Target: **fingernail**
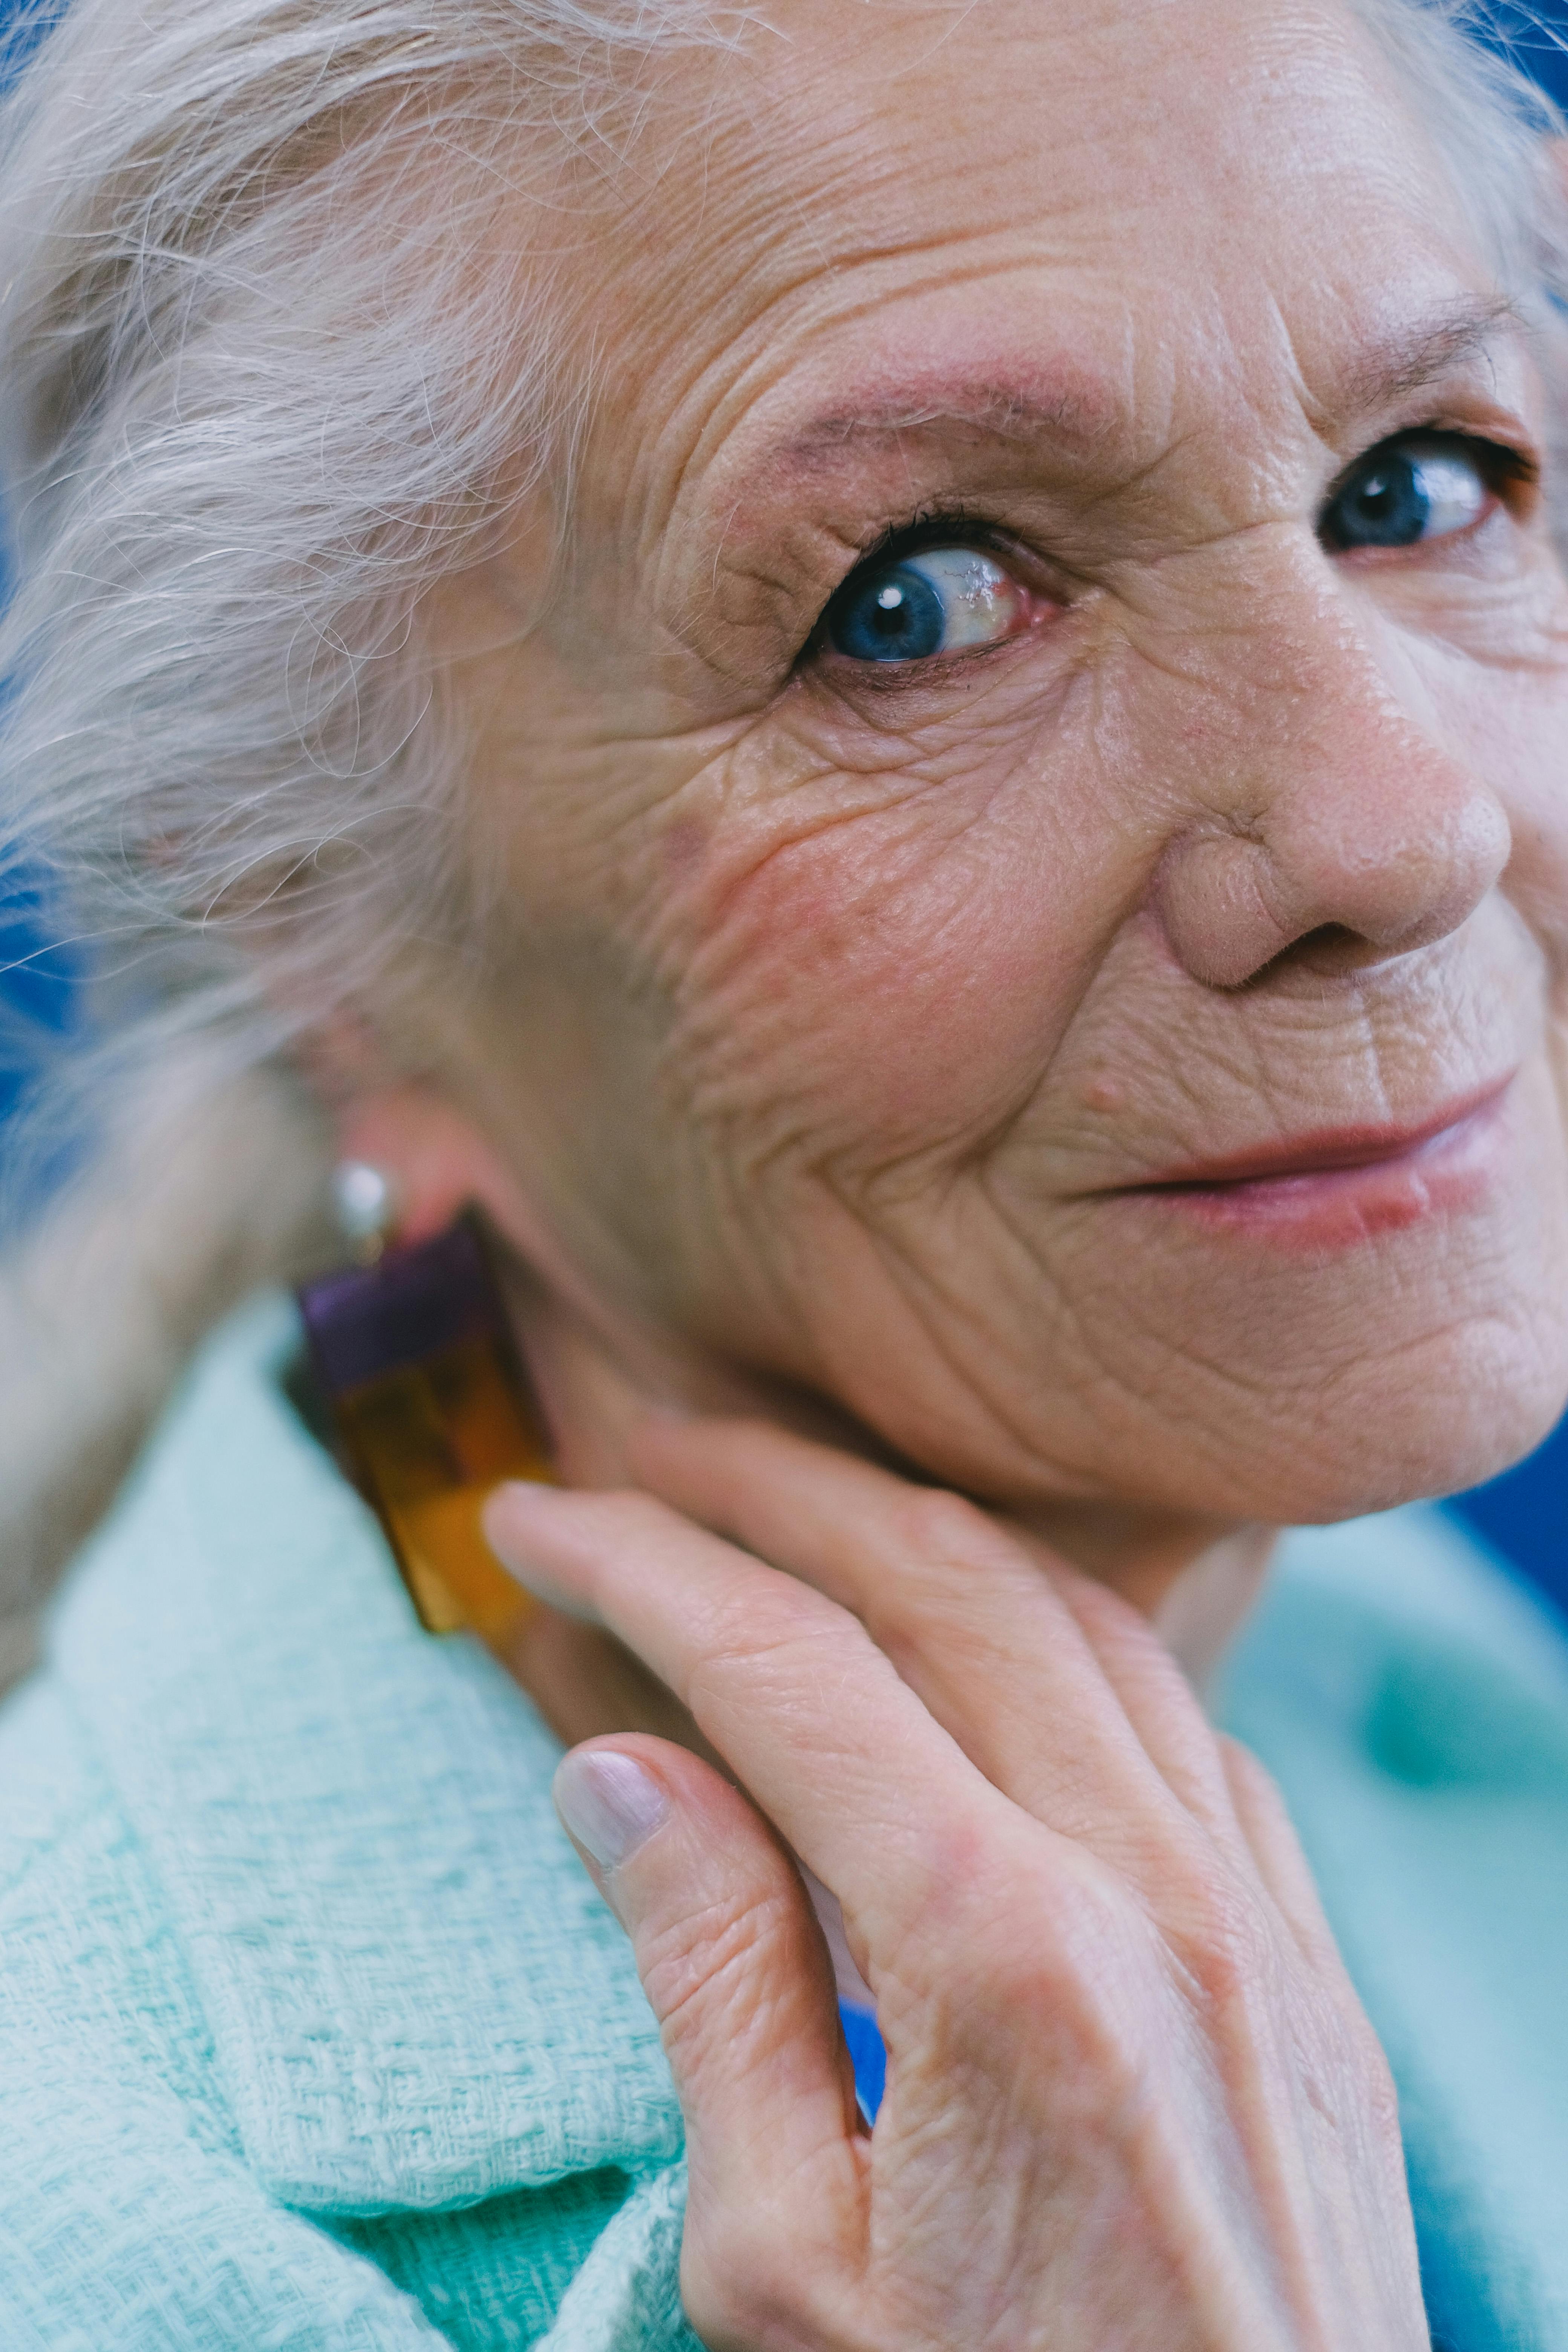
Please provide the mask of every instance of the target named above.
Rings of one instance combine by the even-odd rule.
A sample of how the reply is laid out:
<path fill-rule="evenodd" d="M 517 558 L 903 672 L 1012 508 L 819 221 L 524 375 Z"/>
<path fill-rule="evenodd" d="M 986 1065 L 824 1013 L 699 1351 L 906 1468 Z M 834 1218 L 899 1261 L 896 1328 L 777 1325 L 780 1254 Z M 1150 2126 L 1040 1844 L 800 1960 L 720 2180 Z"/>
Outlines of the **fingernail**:
<path fill-rule="evenodd" d="M 552 1792 L 557 1810 L 571 1836 L 606 1871 L 620 1867 L 667 1820 L 671 1807 L 661 1785 L 632 1758 L 619 1751 L 597 1749 L 568 1753 L 556 1770 Z"/>

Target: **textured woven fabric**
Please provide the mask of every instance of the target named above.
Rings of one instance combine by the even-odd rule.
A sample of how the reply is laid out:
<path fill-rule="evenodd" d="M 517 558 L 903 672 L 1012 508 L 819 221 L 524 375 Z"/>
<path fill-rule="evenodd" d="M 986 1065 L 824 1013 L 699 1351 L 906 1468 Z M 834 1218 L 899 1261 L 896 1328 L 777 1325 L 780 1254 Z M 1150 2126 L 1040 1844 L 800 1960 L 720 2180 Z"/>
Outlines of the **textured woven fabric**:
<path fill-rule="evenodd" d="M 679 2111 L 626 1948 L 556 1824 L 547 1791 L 557 1748 L 524 1699 L 475 1646 L 418 1631 L 374 1523 L 296 1418 L 277 1377 L 298 1338 L 291 1308 L 273 1299 L 247 1310 L 213 1341 L 57 1608 L 47 1669 L 0 1714 L 0 2352 L 696 2352 L 678 2291 L 683 2190 Z M 1285 1780 L 1352 1965 L 1401 2077 L 1434 2299 L 1458 2352 L 1568 2352 L 1568 2158 L 1560 2006 L 1568 1949 L 1568 1668 L 1546 1624 L 1426 1513 L 1292 1543 L 1228 1676 L 1226 1709 Z"/>
<path fill-rule="evenodd" d="M 1285 1790 L 1342 1951 L 1396 2078 L 1428 2303 L 1437 2340 L 1459 2352 L 1568 2352 L 1568 1645 L 1538 1607 L 1435 1511 L 1415 1511 L 1288 1538 L 1267 1600 L 1232 1654 L 1220 1700 L 1224 1718 L 1265 1759 Z"/>
<path fill-rule="evenodd" d="M 0 2347 L 84 2352 L 521 2347 L 537 2342 L 638 2179 L 679 2179 L 679 2120 L 657 2035 L 623 1941 L 556 1823 L 547 1790 L 558 1748 L 500 1671 L 468 1641 L 433 1643 L 416 1628 L 371 1518 L 294 1416 L 272 1374 L 297 1342 L 292 1309 L 270 1300 L 237 1320 L 206 1353 L 117 1509 L 80 1561 L 56 1614 L 48 1670 L 0 1716 Z M 666 2264 L 644 2299 L 654 2312 L 675 2293 L 668 2244 L 647 2231 L 624 2235 L 626 2308 L 637 2308 L 637 2262 Z M 589 2315 L 573 2352 L 599 2352 Z"/>

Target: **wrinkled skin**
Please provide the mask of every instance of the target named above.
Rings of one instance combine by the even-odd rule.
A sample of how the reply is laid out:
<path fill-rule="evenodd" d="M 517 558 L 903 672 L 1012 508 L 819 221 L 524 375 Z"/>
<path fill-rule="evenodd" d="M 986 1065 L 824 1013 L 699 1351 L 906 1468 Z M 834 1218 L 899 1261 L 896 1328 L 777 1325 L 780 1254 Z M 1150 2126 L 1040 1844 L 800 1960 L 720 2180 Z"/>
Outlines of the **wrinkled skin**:
<path fill-rule="evenodd" d="M 686 2291 L 709 2342 L 727 2346 L 1401 2346 L 1424 2340 L 1388 2084 L 1270 1794 L 1212 1735 L 1143 1621 L 1174 1575 L 1226 1530 L 1342 1516 L 1484 1475 L 1544 1430 L 1568 1386 L 1564 1122 L 1552 1025 L 1564 955 L 1568 613 L 1542 511 L 1541 345 L 1508 317 L 1448 179 L 1367 41 L 1339 7 L 1250 0 L 984 0 L 970 10 L 783 0 L 768 31 L 649 68 L 614 167 L 585 155 L 540 238 L 569 246 L 562 328 L 596 363 L 567 559 L 545 595 L 547 516 L 522 506 L 504 552 L 449 592 L 435 619 L 470 728 L 472 849 L 505 933 L 500 977 L 427 1001 L 398 1051 L 424 1083 L 354 1101 L 345 1139 L 401 1170 L 416 1231 L 476 1193 L 533 1275 L 519 1311 L 571 1485 L 644 1494 L 498 1499 L 491 1538 L 516 1572 L 630 1648 L 762 1809 L 679 1745 L 611 1743 L 650 1790 L 642 1843 L 606 1859 L 563 1782 L 565 1815 L 629 1930 L 669 2044 L 695 2150 Z M 827 600 L 889 530 L 936 516 L 942 545 L 979 537 L 1008 581 L 1008 632 L 951 657 L 868 666 L 823 636 Z M 1466 529 L 1397 548 L 1325 544 L 1325 502 L 1364 452 L 1420 429 L 1514 450 Z M 889 2106 L 869 2144 L 852 2128 L 820 1940 L 775 1829 L 839 1896 L 891 2045 Z M 561 1665 L 548 1701 L 569 1736 L 642 1722 L 606 1647 Z M 716 1422 L 648 1431 L 647 1403 L 817 1423 L 848 1451 Z M 1362 1166 L 1275 1187 L 1241 1181 L 1306 1139 Z"/>
<path fill-rule="evenodd" d="M 1528 341 L 1506 330 L 1444 363 L 1455 322 L 1496 294 L 1438 172 L 1335 10 L 984 5 L 967 16 L 803 6 L 751 56 L 669 66 L 612 188 L 584 187 L 574 265 L 604 382 L 576 506 L 576 560 L 542 627 L 520 645 L 508 609 L 537 598 L 533 540 L 481 583 L 458 625 L 502 642 L 462 674 L 477 716 L 480 862 L 518 910 L 514 970 L 443 1046 L 441 1068 L 504 1150 L 556 1252 L 592 1289 L 703 1350 L 819 1389 L 929 1471 L 1035 1514 L 1066 1496 L 1269 1524 L 1338 1516 L 1482 1475 L 1542 1431 L 1564 1388 L 1563 1120 L 1545 1033 L 1563 948 L 1563 587 L 1529 489 L 1452 546 L 1332 558 L 1314 537 L 1324 493 L 1347 462 L 1397 428 L 1436 422 L 1530 446 L 1540 422 Z M 1321 1129 L 1415 1120 L 1516 1070 L 1500 1170 L 1464 1211 L 1292 1247 L 1117 1189 L 1191 1160 Z M 896 677 L 803 652 L 830 592 L 889 524 L 946 508 L 994 527 L 1041 603 L 1039 624 L 1006 644 Z"/>
<path fill-rule="evenodd" d="M 556 1778 L 562 1815 L 625 1926 L 663 2033 L 688 2126 L 690 2188 L 680 2272 L 686 2310 L 713 2352 L 1161 2351 L 1426 2347 L 1394 2095 L 1381 2053 L 1348 1985 L 1277 1794 L 1250 1756 L 1215 1737 L 1154 1632 L 1126 1603 L 964 1502 L 762 1425 L 700 1422 L 641 1431 L 631 1466 L 661 1500 L 503 1487 L 489 1507 L 492 1541 L 537 1591 L 609 1628 L 659 1675 L 763 1811 L 682 1747 L 644 1737 L 577 1747 Z M 889 2048 L 888 2091 L 870 2137 L 859 2132 L 826 1958 L 800 1879 L 762 1816 L 836 1893 Z"/>

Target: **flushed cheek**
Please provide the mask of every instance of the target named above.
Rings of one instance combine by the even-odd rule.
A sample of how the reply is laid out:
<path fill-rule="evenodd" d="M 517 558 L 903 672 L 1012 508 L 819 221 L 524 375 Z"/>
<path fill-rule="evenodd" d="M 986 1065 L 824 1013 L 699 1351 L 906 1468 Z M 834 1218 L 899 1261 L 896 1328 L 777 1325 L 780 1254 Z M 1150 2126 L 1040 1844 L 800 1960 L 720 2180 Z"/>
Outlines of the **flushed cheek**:
<path fill-rule="evenodd" d="M 868 1163 L 972 1144 L 1015 1113 L 1037 1088 L 1110 929 L 1104 915 L 1118 895 L 1106 876 L 1103 844 L 1093 867 L 1066 824 L 1047 823 L 1044 793 L 951 792 L 819 828 L 768 853 L 736 878 L 710 888 L 683 977 L 670 1066 L 691 1114 L 705 1123 L 760 1120 L 820 1155 Z"/>

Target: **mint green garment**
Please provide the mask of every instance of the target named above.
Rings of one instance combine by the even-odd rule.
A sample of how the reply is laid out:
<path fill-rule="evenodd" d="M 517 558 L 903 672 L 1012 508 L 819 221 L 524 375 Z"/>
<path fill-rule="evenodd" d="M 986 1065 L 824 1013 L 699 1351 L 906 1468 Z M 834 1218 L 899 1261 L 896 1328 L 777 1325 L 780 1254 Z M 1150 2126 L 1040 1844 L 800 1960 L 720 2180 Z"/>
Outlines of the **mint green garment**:
<path fill-rule="evenodd" d="M 547 1792 L 558 1747 L 500 1669 L 469 1641 L 433 1642 L 416 1627 L 370 1516 L 294 1415 L 274 1376 L 298 1344 L 292 1307 L 265 1300 L 211 1343 L 118 1507 L 83 1556 L 56 1612 L 47 1668 L 0 1715 L 0 2348 L 16 2352 L 427 2352 L 549 2345 L 550 2352 L 694 2352 L 678 2302 L 681 2126 L 658 2040 L 623 1940 L 556 1822 Z"/>
<path fill-rule="evenodd" d="M 4 2352 L 695 2352 L 677 2289 L 683 2191 L 679 2114 L 627 1952 L 555 1822 L 547 1793 L 556 1745 L 500 1670 L 466 1639 L 436 1643 L 417 1630 L 372 1519 L 295 1416 L 278 1382 L 298 1339 L 291 1307 L 263 1299 L 210 1342 L 113 1513 L 82 1556 L 56 1610 L 47 1668 L 0 1712 L 0 2346 Z M 1411 1513 L 1293 1544 L 1228 1673 L 1226 1710 L 1285 1780 L 1351 1960 L 1400 2076 L 1438 2320 L 1459 2352 L 1568 2352 L 1568 2087 L 1562 2013 L 1568 1938 L 1568 1663 L 1547 1623 L 1432 1514 Z"/>
<path fill-rule="evenodd" d="M 1458 2352 L 1564 2352 L 1568 2345 L 1568 1646 L 1555 1623 L 1438 1512 L 1412 1510 L 1289 1538 L 1263 1602 L 1231 1654 L 1220 1696 L 1222 1717 L 1264 1759 L 1284 1789 L 1345 1959 L 1395 2074 L 1434 2338 Z"/>

